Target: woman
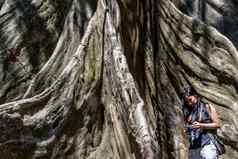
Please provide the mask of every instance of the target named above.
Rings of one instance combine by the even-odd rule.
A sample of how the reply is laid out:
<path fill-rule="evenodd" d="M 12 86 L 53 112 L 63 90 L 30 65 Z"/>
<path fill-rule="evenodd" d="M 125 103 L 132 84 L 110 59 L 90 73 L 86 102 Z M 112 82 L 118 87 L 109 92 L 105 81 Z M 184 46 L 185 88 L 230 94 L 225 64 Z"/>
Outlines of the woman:
<path fill-rule="evenodd" d="M 218 154 L 216 146 L 215 146 L 212 138 L 211 135 L 216 133 L 216 129 L 220 127 L 220 123 L 217 112 L 212 104 L 205 103 L 201 101 L 198 95 L 194 90 L 192 87 L 186 87 L 184 91 L 182 100 L 183 102 L 183 109 L 184 119 L 187 135 L 188 133 L 190 143 L 189 152 L 189 159 L 218 159 Z"/>

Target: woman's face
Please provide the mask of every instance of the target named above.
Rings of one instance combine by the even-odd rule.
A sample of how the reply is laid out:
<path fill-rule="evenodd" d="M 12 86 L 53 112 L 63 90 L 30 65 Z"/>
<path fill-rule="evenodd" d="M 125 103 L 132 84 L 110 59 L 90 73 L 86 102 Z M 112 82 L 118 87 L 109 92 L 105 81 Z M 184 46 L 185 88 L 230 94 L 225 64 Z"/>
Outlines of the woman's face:
<path fill-rule="evenodd" d="M 188 105 L 193 107 L 194 106 L 196 105 L 197 101 L 197 96 L 193 95 L 189 96 L 187 96 L 185 97 L 185 101 Z"/>

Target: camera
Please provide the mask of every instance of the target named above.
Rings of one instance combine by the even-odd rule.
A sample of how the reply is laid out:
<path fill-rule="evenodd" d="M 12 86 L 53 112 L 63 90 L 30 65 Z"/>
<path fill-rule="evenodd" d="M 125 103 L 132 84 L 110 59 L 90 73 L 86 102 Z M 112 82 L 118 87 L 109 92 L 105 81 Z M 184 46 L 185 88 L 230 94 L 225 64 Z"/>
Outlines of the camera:
<path fill-rule="evenodd" d="M 193 128 L 192 124 L 185 124 L 185 126 L 184 127 L 188 129 L 193 129 Z"/>

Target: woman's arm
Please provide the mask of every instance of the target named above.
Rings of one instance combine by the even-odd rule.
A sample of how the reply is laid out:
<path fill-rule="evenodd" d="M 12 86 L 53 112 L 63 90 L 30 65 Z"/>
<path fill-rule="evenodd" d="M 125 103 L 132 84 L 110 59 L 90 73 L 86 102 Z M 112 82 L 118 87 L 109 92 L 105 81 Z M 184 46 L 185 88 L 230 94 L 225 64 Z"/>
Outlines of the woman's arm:
<path fill-rule="evenodd" d="M 208 129 L 215 129 L 220 128 L 220 120 L 217 113 L 215 108 L 212 104 L 208 104 L 207 107 L 211 117 L 212 122 L 210 123 L 206 123 L 194 122 L 193 124 L 193 128 L 197 128 Z"/>

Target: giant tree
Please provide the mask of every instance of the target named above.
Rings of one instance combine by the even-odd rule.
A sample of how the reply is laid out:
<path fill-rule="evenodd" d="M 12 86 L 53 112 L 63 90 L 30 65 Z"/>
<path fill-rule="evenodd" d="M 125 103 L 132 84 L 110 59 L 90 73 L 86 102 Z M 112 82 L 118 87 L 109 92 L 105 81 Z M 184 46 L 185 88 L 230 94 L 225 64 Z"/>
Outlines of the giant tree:
<path fill-rule="evenodd" d="M 150 0 L 146 1 L 140 0 L 54 0 L 1 0 L 0 22 L 1 26 L 1 56 L 0 69 L 1 73 L 0 108 L 0 153 L 3 158 L 20 159 L 35 158 L 66 159 L 77 158 L 84 159 L 155 158 L 186 158 L 188 144 L 183 129 L 180 106 L 180 95 L 184 86 L 191 84 L 204 99 L 215 104 L 224 124 L 218 133 L 230 149 L 224 158 L 234 158 L 237 148 L 237 118 L 238 62 L 238 55 L 235 47 L 236 43 L 235 25 L 231 31 L 225 30 L 225 24 L 234 24 L 236 20 L 224 20 L 227 15 L 236 15 L 236 3 L 230 0 L 227 6 L 219 0 Z"/>

